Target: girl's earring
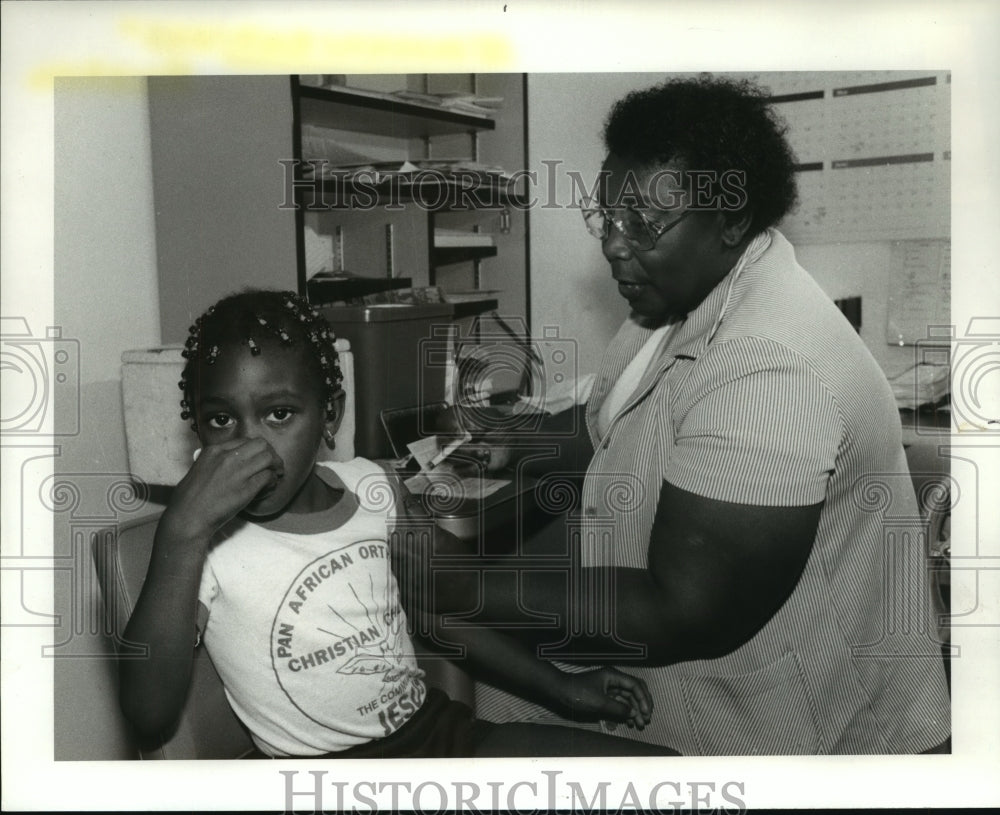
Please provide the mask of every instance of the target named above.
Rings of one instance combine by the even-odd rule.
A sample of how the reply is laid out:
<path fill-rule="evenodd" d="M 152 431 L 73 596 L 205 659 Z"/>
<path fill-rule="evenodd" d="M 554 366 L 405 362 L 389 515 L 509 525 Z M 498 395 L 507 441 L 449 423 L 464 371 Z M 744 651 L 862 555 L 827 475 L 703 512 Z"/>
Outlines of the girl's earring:
<path fill-rule="evenodd" d="M 323 437 L 326 443 L 327 447 L 331 450 L 335 449 L 336 445 L 335 434 L 330 430 L 328 429 L 324 431 Z"/>

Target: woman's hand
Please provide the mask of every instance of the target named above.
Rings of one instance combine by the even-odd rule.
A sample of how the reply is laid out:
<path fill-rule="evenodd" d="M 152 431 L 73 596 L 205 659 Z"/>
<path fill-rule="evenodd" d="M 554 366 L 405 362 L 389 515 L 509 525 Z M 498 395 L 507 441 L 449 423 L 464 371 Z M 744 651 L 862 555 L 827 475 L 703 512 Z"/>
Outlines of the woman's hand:
<path fill-rule="evenodd" d="M 562 682 L 560 709 L 556 711 L 574 720 L 586 721 L 601 720 L 623 722 L 641 731 L 650 722 L 653 708 L 652 698 L 643 680 L 610 667 L 605 667 L 582 673 L 565 673 Z"/>
<path fill-rule="evenodd" d="M 500 442 L 491 442 L 487 440 L 483 442 L 470 444 L 463 451 L 468 450 L 468 454 L 484 467 L 487 473 L 493 473 L 507 468 L 513 463 L 515 458 L 513 448 Z"/>
<path fill-rule="evenodd" d="M 507 444 L 508 432 L 504 425 L 511 421 L 511 417 L 495 409 L 450 406 L 435 418 L 435 430 L 443 447 L 449 440 L 469 434 L 473 441 L 461 446 L 451 458 L 456 462 L 464 461 L 483 468 L 490 473 L 506 468 L 514 459 L 513 449 Z"/>
<path fill-rule="evenodd" d="M 268 442 L 259 438 L 248 440 L 236 439 L 205 447 L 185 476 L 178 484 L 160 522 L 161 526 L 169 529 L 172 537 L 190 540 L 206 540 L 262 492 L 274 486 L 284 474 L 283 462 Z"/>

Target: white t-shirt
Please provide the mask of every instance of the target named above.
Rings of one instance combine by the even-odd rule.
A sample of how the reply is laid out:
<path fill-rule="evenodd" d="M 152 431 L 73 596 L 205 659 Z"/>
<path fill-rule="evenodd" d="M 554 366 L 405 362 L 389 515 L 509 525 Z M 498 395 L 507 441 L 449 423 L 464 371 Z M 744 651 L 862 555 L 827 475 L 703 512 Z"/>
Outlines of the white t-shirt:
<path fill-rule="evenodd" d="M 306 756 L 338 751 L 392 734 L 420 708 L 426 694 L 388 558 L 387 533 L 395 502 L 385 472 L 372 462 L 356 459 L 350 462 L 318 464 L 317 471 L 327 483 L 346 490 L 343 500 L 326 513 L 287 515 L 262 525 L 238 519 L 226 526 L 208 554 L 198 598 L 208 611 L 203 642 L 224 684 L 229 701 L 263 753 L 280 756 Z"/>

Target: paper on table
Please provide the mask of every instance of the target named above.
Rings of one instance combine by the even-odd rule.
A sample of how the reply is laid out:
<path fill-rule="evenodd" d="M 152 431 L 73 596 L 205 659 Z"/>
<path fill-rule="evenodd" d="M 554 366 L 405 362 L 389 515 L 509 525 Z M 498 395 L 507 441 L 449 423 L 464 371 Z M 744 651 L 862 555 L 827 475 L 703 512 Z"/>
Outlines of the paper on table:
<path fill-rule="evenodd" d="M 419 465 L 421 470 L 425 470 L 430 469 L 432 459 L 439 453 L 439 448 L 437 436 L 429 436 L 417 440 L 408 444 L 407 447 Z"/>
<path fill-rule="evenodd" d="M 470 441 L 472 437 L 468 432 L 462 436 L 454 438 L 441 448 L 438 436 L 430 436 L 411 443 L 407 446 L 422 470 L 432 470 L 443 462 L 453 453 Z"/>
<path fill-rule="evenodd" d="M 454 439 L 441 448 L 440 452 L 431 459 L 428 469 L 433 469 L 442 463 L 453 453 L 472 439 L 470 434 L 467 432 L 460 437 Z"/>
<path fill-rule="evenodd" d="M 404 482 L 405 486 L 411 493 L 416 495 L 431 491 L 440 491 L 442 497 L 459 496 L 463 499 L 482 499 L 489 496 L 508 484 L 510 480 L 481 478 L 477 476 L 458 478 L 450 471 L 443 471 L 421 472 L 411 477 Z"/>

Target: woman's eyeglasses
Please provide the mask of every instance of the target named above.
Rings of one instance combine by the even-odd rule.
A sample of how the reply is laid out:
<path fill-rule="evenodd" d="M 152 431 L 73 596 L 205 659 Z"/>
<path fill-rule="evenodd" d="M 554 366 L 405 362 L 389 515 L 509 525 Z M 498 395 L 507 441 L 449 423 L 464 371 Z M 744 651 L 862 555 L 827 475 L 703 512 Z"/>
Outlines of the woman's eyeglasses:
<path fill-rule="evenodd" d="M 652 248 L 661 236 L 681 222 L 693 210 L 687 209 L 672 221 L 665 223 L 654 220 L 629 205 L 622 209 L 617 217 L 608 209 L 600 207 L 586 208 L 581 209 L 585 224 L 590 234 L 604 242 L 608 237 L 611 224 L 615 227 L 632 247 L 640 251 L 646 251 Z"/>

